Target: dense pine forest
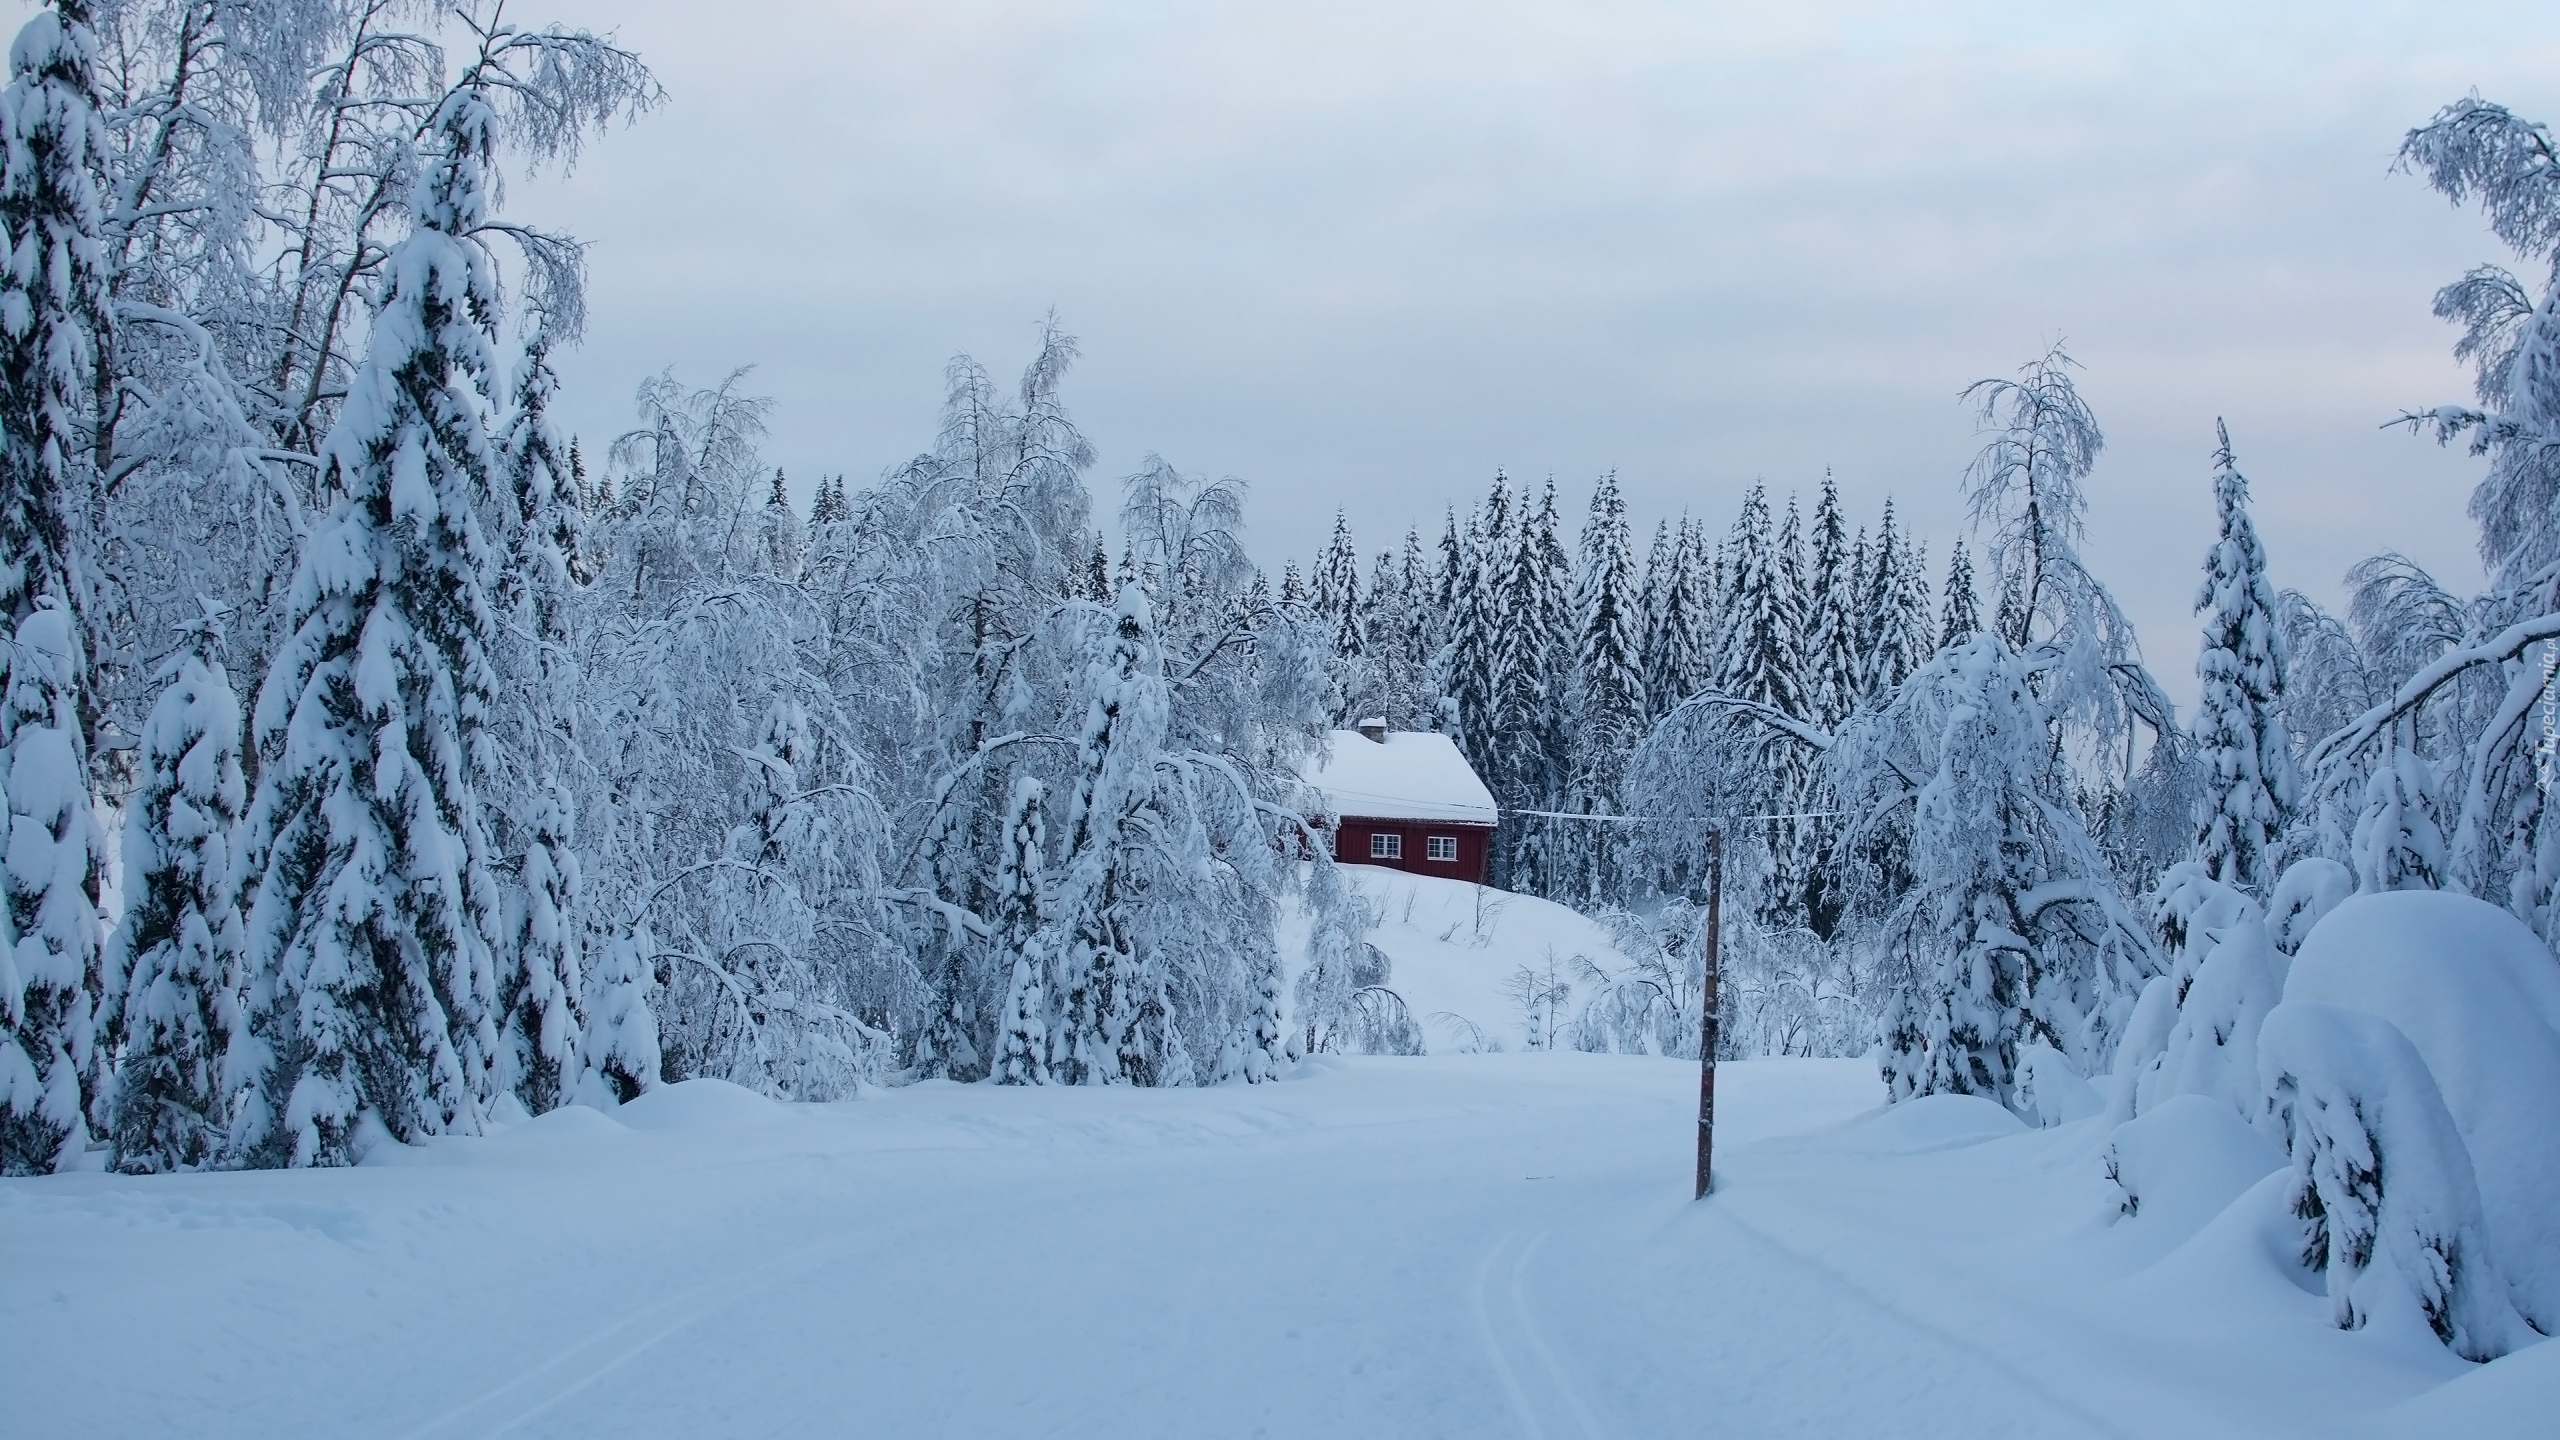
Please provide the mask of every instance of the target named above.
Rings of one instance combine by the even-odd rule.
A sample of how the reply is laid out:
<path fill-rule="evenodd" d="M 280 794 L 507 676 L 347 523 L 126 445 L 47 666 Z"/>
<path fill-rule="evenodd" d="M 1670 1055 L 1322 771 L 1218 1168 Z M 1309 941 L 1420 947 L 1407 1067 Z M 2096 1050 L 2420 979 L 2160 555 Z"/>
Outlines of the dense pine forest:
<path fill-rule="evenodd" d="M 769 408 L 739 373 L 706 390 L 652 378 L 626 434 L 564 438 L 553 361 L 585 321 L 582 242 L 505 217 L 501 178 L 557 166 L 662 100 L 642 59 L 595 34 L 519 26 L 491 6 L 388 7 L 331 0 L 56 1 L 19 33 L 0 110 L 0 596 L 11 638 L 0 734 L 9 821 L 0 939 L 0 1170 L 317 1166 L 700 1076 L 819 1101 L 906 1080 L 1163 1087 L 1271 1079 L 1311 1052 L 1418 1047 L 1300 775 L 1334 730 L 1366 718 L 1453 735 L 1504 809 L 1492 880 L 1602 918 L 1634 968 L 1554 956 L 1517 993 L 1557 1017 L 1540 1044 L 1693 1056 L 1706 835 L 1729 835 L 1726 1035 L 1736 1054 L 1876 1055 L 1894 1096 L 1975 1093 L 2050 1120 L 2096 1091 L 2126 1120 L 2158 1094 L 2219 1093 L 2297 1154 L 2322 1243 L 2343 1258 L 2395 1212 L 2372 1168 L 2436 1140 L 2374 1122 L 2384 1073 L 2335 1059 L 2375 1040 L 2335 1017 L 2270 1021 L 2286 955 L 2353 894 L 2457 891 L 2560 943 L 2560 826 L 2548 814 L 2560 584 L 2560 171 L 2544 128 L 2472 98 L 2407 135 L 2400 168 L 2486 219 L 2524 268 L 2462 275 L 2435 302 L 2479 379 L 2474 403 L 2412 411 L 2409 429 L 2475 454 L 2483 593 L 2460 596 L 2391 552 L 2354 567 L 2343 614 L 2269 583 L 2237 438 L 2198 415 L 2193 484 L 2220 516 L 2196 589 L 2201 702 L 2179 715 L 2082 545 L 2104 437 L 2061 347 L 1959 392 L 1981 430 L 1959 537 L 1755 483 L 1724 515 L 1630 517 L 1613 474 L 1568 518 L 1553 484 L 1512 479 L 1365 554 L 1341 520 L 1322 554 L 1269 575 L 1246 550 L 1248 488 L 1157 461 L 1106 482 L 1066 404 L 1077 343 L 1052 321 L 1016 382 L 955 359 L 937 433 L 876 482 L 823 481 L 806 516 L 759 449 Z M 2547 1332 L 2560 1296 L 2504 1229 L 2515 1310 L 2487 1305 L 2454 1237 L 2428 1313 L 2465 1354 L 2497 1353 L 2514 1314 Z"/>

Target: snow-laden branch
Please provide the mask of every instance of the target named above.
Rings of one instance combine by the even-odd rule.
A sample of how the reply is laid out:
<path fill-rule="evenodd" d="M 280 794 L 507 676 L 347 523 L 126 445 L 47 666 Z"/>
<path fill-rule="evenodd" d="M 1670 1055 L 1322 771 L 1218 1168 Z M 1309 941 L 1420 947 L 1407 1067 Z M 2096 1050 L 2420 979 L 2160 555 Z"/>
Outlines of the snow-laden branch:
<path fill-rule="evenodd" d="M 2377 739 L 2385 728 L 2418 709 L 2446 685 L 2474 667 L 2518 659 L 2531 645 L 2560 637 L 2560 611 L 2514 624 L 2485 642 L 2449 651 L 2411 677 L 2393 696 L 2314 745 L 2306 757 L 2305 770 L 2316 775 Z"/>
<path fill-rule="evenodd" d="M 1709 690 L 1690 697 L 1672 712 L 1675 717 L 1687 712 L 1733 715 L 1754 721 L 1771 731 L 1819 753 L 1828 751 L 1836 740 L 1832 734 L 1764 703 L 1733 697 Z"/>

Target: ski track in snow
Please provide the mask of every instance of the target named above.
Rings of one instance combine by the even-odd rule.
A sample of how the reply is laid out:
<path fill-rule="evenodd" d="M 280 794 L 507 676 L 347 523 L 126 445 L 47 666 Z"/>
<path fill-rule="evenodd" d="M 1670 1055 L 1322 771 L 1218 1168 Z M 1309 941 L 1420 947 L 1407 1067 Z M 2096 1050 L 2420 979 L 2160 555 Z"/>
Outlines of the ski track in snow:
<path fill-rule="evenodd" d="M 2035 1398 L 2050 1409 L 2056 1422 L 2066 1421 L 2090 1434 L 2118 1440 L 2136 1440 L 2131 1433 L 2058 1394 L 2037 1377 L 1944 1326 L 1930 1322 L 1863 1285 L 1839 1269 L 1790 1246 L 1727 1207 L 1709 1204 L 1708 1213 L 1723 1225 L 1748 1237 L 1760 1248 L 1820 1280 L 1824 1287 L 1857 1307 L 1919 1337 L 1927 1345 L 1997 1375 L 2017 1393 Z M 2070 1432 L 2059 1425 L 2045 1434 L 2058 1435 Z"/>
<path fill-rule="evenodd" d="M 644 1308 L 559 1351 L 526 1371 L 406 1433 L 399 1440 L 461 1440 L 475 1435 L 493 1440 L 510 1434 L 682 1332 L 760 1292 L 785 1282 L 814 1262 L 844 1253 L 854 1242 L 842 1238 L 798 1249 L 740 1275 L 721 1277 Z"/>
<path fill-rule="evenodd" d="M 1606 1434 L 1541 1332 L 1525 1292 L 1525 1279 L 1537 1252 L 1554 1230 L 1514 1231 L 1487 1248 L 1476 1274 L 1472 1298 L 1479 1334 L 1527 1440 L 1606 1440 Z M 1570 1425 L 1550 1424 L 1559 1413 Z"/>

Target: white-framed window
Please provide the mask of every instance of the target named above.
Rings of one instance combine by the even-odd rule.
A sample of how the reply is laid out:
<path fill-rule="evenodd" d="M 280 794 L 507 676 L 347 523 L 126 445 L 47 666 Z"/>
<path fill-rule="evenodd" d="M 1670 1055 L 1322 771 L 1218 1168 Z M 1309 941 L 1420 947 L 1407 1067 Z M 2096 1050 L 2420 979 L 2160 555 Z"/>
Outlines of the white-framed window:
<path fill-rule="evenodd" d="M 1402 855 L 1402 835 L 1397 833 L 1373 832 L 1370 837 L 1370 857 L 1374 859 L 1400 859 Z"/>
<path fill-rule="evenodd" d="M 1426 840 L 1427 859 L 1436 862 L 1455 862 L 1458 858 L 1458 838 L 1450 835 L 1431 835 Z"/>

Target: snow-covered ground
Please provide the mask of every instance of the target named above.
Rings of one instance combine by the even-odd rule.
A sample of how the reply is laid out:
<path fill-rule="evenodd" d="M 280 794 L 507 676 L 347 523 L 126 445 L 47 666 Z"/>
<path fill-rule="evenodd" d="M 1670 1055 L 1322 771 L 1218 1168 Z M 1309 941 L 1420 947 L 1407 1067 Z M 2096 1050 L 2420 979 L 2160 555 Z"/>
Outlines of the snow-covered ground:
<path fill-rule="evenodd" d="M 672 1087 L 610 1115 L 570 1108 L 486 1139 L 445 1141 L 355 1170 L 130 1177 L 84 1174 L 0 1182 L 0 1357 L 8 1434 L 126 1436 L 1604 1436 L 2547 1435 L 2560 1397 L 2560 1344 L 2468 1366 L 2426 1336 L 2332 1330 L 2326 1300 L 2288 1280 L 2264 1233 L 2197 1168 L 2122 1221 L 2099 1163 L 2100 1121 L 2032 1132 L 1988 1102 L 1942 1096 L 1886 1109 L 1864 1061 L 1728 1064 L 1720 1079 L 1720 1191 L 1688 1201 L 1695 1068 L 1666 1059 L 1515 1053 L 1313 1062 L 1280 1085 L 1143 1093 L 920 1085 L 831 1106 L 783 1107 L 713 1081 Z"/>

